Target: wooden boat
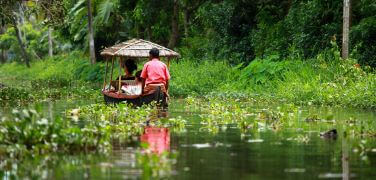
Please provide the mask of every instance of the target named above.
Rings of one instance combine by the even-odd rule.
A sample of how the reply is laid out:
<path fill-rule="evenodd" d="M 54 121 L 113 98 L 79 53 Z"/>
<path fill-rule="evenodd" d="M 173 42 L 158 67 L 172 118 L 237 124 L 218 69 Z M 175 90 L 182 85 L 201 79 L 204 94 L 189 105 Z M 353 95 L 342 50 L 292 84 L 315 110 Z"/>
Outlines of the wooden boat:
<path fill-rule="evenodd" d="M 114 83 L 121 87 L 125 81 L 121 79 L 121 74 L 122 70 L 120 65 L 122 61 L 126 58 L 131 58 L 137 61 L 140 61 L 149 57 L 149 50 L 156 47 L 159 51 L 160 58 L 167 58 L 167 67 L 170 68 L 170 59 L 176 57 L 181 57 L 178 53 L 171 50 L 167 48 L 151 42 L 146 40 L 138 39 L 133 39 L 128 41 L 120 43 L 108 48 L 105 48 L 100 54 L 105 57 L 106 61 L 106 67 L 102 93 L 104 95 L 104 99 L 106 103 L 111 104 L 123 102 L 129 103 L 135 106 L 141 106 L 145 104 L 149 104 L 153 102 L 162 107 L 168 107 L 167 98 L 160 87 L 156 88 L 156 90 L 151 93 L 147 94 L 133 95 L 128 95 L 122 92 L 120 88 L 118 90 L 111 89 L 110 86 Z M 112 80 L 114 66 L 117 58 L 118 58 L 119 74 L 119 79 L 115 81 Z M 111 80 L 107 81 L 107 77 L 109 68 L 109 63 L 111 60 L 111 68 L 110 79 Z"/>
<path fill-rule="evenodd" d="M 104 95 L 104 99 L 107 104 L 114 104 L 122 102 L 124 102 L 132 104 L 135 106 L 141 106 L 145 104 L 149 104 L 153 102 L 154 101 L 159 106 L 165 108 L 168 106 L 166 97 L 160 88 L 159 89 L 154 92 L 154 93 L 146 95 L 126 95 L 123 93 L 118 94 L 118 91 L 110 91 L 102 90 L 102 94 Z"/>

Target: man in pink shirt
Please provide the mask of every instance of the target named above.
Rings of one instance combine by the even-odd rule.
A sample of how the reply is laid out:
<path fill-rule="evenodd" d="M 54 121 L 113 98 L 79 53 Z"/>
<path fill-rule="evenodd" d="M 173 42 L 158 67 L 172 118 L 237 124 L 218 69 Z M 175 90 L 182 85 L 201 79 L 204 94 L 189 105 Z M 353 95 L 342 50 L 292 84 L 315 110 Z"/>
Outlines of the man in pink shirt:
<path fill-rule="evenodd" d="M 166 93 L 167 95 L 167 91 L 168 89 L 170 76 L 169 71 L 167 67 L 164 63 L 159 60 L 159 50 L 156 48 L 152 48 L 149 52 L 149 60 L 144 66 L 141 74 L 143 91 L 144 93 L 144 88 L 150 85 L 162 85 L 165 87 Z"/>

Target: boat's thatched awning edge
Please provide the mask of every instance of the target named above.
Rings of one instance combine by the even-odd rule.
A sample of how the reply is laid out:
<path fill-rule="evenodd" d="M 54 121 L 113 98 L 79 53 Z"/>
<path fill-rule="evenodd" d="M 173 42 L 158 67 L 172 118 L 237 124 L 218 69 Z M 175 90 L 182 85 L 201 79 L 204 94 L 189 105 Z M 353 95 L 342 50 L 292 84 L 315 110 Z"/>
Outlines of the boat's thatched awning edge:
<path fill-rule="evenodd" d="M 154 48 L 158 48 L 160 52 L 160 57 L 180 57 L 180 54 L 172 50 L 157 44 L 153 43 L 152 42 L 140 39 L 133 39 L 128 41 L 117 44 L 111 47 L 105 48 L 100 54 L 103 56 L 125 57 L 136 58 L 145 58 L 149 57 L 149 53 L 150 49 Z"/>

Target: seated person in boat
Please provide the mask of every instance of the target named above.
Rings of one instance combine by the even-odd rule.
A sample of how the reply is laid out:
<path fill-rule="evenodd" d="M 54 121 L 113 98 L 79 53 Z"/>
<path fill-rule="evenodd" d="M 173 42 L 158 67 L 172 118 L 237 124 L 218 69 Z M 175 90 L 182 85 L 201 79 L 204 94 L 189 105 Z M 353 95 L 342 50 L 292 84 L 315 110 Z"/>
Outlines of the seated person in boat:
<path fill-rule="evenodd" d="M 127 60 L 122 62 L 121 65 L 122 68 L 124 69 L 125 75 L 124 75 L 120 78 L 123 80 L 135 80 L 135 76 L 134 78 L 133 73 L 136 69 L 137 71 L 137 65 L 133 59 L 127 59 Z"/>
<path fill-rule="evenodd" d="M 135 76 L 134 78 L 133 73 L 136 69 L 137 71 L 137 65 L 133 59 L 127 59 L 126 61 L 122 61 L 121 63 L 121 67 L 124 69 L 125 75 L 122 75 L 121 78 L 122 82 L 124 80 L 135 80 Z M 118 83 L 119 77 L 113 81 L 111 82 L 111 86 L 116 90 L 118 90 Z"/>
<path fill-rule="evenodd" d="M 140 77 L 141 73 L 141 71 L 137 71 L 135 77 L 136 75 L 135 80 L 125 80 L 125 83 L 123 83 L 121 88 L 122 92 L 126 94 L 127 95 L 141 95 L 142 93 L 142 78 Z"/>
<path fill-rule="evenodd" d="M 169 71 L 165 63 L 161 62 L 159 58 L 159 50 L 156 48 L 152 48 L 149 52 L 149 61 L 145 64 L 141 73 L 142 83 L 142 91 L 145 95 L 153 93 L 156 88 L 156 87 L 160 86 L 162 91 L 164 92 L 166 96 L 168 96 L 168 92 L 169 82 L 170 76 Z"/>

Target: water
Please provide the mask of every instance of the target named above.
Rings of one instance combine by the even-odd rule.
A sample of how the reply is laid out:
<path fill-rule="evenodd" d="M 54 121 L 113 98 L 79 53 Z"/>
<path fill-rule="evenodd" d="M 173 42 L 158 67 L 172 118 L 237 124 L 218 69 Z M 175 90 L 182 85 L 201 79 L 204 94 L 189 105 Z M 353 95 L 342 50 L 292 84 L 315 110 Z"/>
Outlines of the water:
<path fill-rule="evenodd" d="M 324 139 L 319 136 L 319 132 L 327 130 L 333 126 L 329 124 L 318 130 L 297 129 L 291 128 L 277 131 L 269 130 L 264 130 L 243 134 L 235 125 L 231 125 L 215 134 L 205 131 L 201 129 L 199 112 L 191 112 L 186 110 L 182 101 L 174 100 L 170 105 L 168 117 L 182 116 L 188 123 L 184 132 L 177 132 L 167 128 L 147 127 L 141 137 L 135 137 L 131 143 L 113 142 L 113 152 L 109 157 L 95 154 L 79 154 L 72 155 L 62 154 L 29 158 L 20 163 L 10 163 L 11 167 L 6 166 L 4 162 L 0 165 L 0 175 L 5 179 L 12 179 L 12 177 L 33 177 L 38 179 L 139 179 L 143 177 L 142 169 L 137 167 L 137 155 L 141 142 L 147 142 L 152 145 L 148 148 L 155 153 L 159 153 L 165 150 L 178 153 L 176 161 L 168 164 L 173 169 L 169 172 L 171 179 L 353 179 L 374 179 L 376 175 L 376 140 L 371 137 L 343 138 L 343 134 L 339 134 L 338 139 Z M 302 110 L 301 120 L 311 114 L 317 114 L 321 116 L 331 116 L 340 122 L 351 118 L 363 121 L 371 121 L 376 120 L 376 113 L 371 111 L 352 109 L 316 107 L 307 107 Z M 71 102 L 59 101 L 55 103 L 42 103 L 47 115 L 58 115 L 68 108 L 74 108 L 80 105 L 87 104 L 92 102 Z M 362 140 L 366 140 L 366 151 L 361 148 Z M 9 109 L 2 108 L 3 114 L 7 114 Z M 253 108 L 263 108 L 255 105 Z"/>

